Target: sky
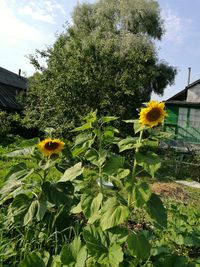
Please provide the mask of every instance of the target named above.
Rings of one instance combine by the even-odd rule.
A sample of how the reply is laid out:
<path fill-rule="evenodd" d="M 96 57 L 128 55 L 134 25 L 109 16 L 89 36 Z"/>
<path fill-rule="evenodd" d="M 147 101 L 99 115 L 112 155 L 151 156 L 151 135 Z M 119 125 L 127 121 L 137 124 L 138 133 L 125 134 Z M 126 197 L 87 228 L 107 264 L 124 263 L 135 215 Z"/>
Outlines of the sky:
<path fill-rule="evenodd" d="M 83 0 L 0 0 L 0 66 L 16 73 L 20 68 L 27 77 L 34 73 L 34 67 L 29 63 L 28 54 L 34 54 L 36 49 L 44 49 L 54 43 L 56 39 L 56 34 L 63 32 L 65 23 L 71 23 L 71 16 L 73 9 L 78 2 L 86 2 Z M 175 84 L 166 88 L 163 97 L 152 94 L 152 98 L 158 100 L 165 100 L 172 96 L 183 89 L 187 86 L 188 78 L 188 67 L 191 67 L 191 82 L 200 79 L 200 29 L 200 15 L 199 17 L 200 4 L 200 0 L 157 0 L 160 6 L 162 18 L 164 19 L 165 34 L 160 42 L 156 42 L 158 57 L 162 60 L 177 68 L 178 72 L 175 80 Z M 87 0 L 87 2 L 94 2 L 94 0 Z"/>

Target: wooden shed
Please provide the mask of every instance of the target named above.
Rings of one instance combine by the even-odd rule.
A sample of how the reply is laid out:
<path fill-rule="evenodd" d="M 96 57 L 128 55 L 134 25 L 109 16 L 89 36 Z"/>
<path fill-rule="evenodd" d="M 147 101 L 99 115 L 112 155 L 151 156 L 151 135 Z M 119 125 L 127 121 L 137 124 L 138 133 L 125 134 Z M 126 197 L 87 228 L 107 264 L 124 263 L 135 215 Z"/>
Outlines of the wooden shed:
<path fill-rule="evenodd" d="M 200 79 L 190 84 L 183 90 L 166 101 L 165 102 L 166 108 L 168 115 L 165 121 L 165 130 L 174 134 L 174 139 L 179 140 L 184 142 L 195 143 L 200 143 Z"/>
<path fill-rule="evenodd" d="M 16 99 L 17 94 L 21 92 L 22 90 L 26 90 L 27 86 L 27 80 L 26 78 L 21 76 L 21 72 L 20 70 L 18 75 L 12 72 L 1 67 L 0 68 L 0 109 L 13 112 L 11 111 L 20 111 L 21 108 Z"/>

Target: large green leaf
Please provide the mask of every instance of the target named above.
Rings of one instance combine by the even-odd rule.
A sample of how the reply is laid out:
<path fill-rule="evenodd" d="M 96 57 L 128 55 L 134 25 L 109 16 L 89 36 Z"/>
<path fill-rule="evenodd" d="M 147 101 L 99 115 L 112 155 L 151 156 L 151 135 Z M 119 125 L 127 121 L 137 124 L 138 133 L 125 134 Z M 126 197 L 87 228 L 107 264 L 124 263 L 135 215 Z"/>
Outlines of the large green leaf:
<path fill-rule="evenodd" d="M 80 237 L 75 237 L 75 239 L 68 245 L 64 245 L 61 252 L 61 261 L 64 265 L 74 267 L 84 267 L 87 256 L 86 246 L 83 246 L 81 243 Z"/>
<path fill-rule="evenodd" d="M 0 190 L 0 198 L 1 202 L 0 203 L 2 203 L 6 200 L 13 197 L 13 195 L 14 195 L 21 190 L 22 184 L 22 182 L 18 180 L 8 180 L 8 182 L 7 180 L 5 184 Z"/>
<path fill-rule="evenodd" d="M 133 190 L 133 195 L 132 193 L 134 204 L 136 207 L 140 207 L 140 208 L 144 206 L 147 202 L 149 199 L 151 195 L 151 192 L 148 184 L 144 182 L 136 184 L 135 183 Z"/>
<path fill-rule="evenodd" d="M 100 213 L 99 209 L 100 209 L 102 203 L 103 197 L 102 193 L 99 193 L 92 201 L 90 209 L 90 214 L 89 218 L 88 223 L 92 224 L 93 223 L 100 217 Z"/>
<path fill-rule="evenodd" d="M 148 129 L 148 127 L 143 125 L 138 121 L 140 120 L 135 120 L 134 123 L 134 130 L 135 134 L 146 129 Z"/>
<path fill-rule="evenodd" d="M 150 253 L 151 246 L 150 245 L 148 241 L 145 236 L 144 236 L 142 232 L 138 232 L 140 233 L 133 233 L 129 236 L 127 241 L 128 245 L 128 249 L 129 249 L 131 255 L 141 259 L 144 260 L 145 260 L 149 257 Z"/>
<path fill-rule="evenodd" d="M 22 224 L 26 224 L 27 223 L 26 218 L 24 222 L 24 219 L 28 211 L 32 204 L 33 200 L 33 199 L 25 194 L 18 194 L 14 199 L 10 207 L 10 210 L 13 218 L 13 222 Z M 31 209 L 29 214 L 29 218 L 31 217 L 31 213 L 34 216 L 36 212 L 36 207 L 35 203 L 34 203 Z"/>
<path fill-rule="evenodd" d="M 100 215 L 100 211 L 99 210 L 102 202 L 103 196 L 100 192 L 97 196 L 94 196 L 91 191 L 86 191 L 81 197 L 81 207 L 84 214 L 89 220 L 89 221 L 87 222 L 92 223 L 98 219 Z"/>
<path fill-rule="evenodd" d="M 146 154 L 136 153 L 135 157 L 136 157 L 137 164 L 143 167 L 143 169 L 147 172 L 154 178 L 154 176 L 157 170 L 160 168 L 161 164 L 160 157 L 156 154 L 152 152 L 147 152 Z"/>
<path fill-rule="evenodd" d="M 90 133 L 82 133 L 80 134 L 76 137 L 74 146 L 72 152 L 73 157 L 77 157 L 80 154 L 84 152 L 91 147 L 94 142 L 94 139 L 92 134 Z"/>
<path fill-rule="evenodd" d="M 119 151 L 121 152 L 127 150 L 129 150 L 135 148 L 136 142 L 138 138 L 132 137 L 127 137 L 127 138 L 120 140 L 119 144 L 118 142 Z"/>
<path fill-rule="evenodd" d="M 92 128 L 92 123 L 90 122 L 88 122 L 84 124 L 83 125 L 72 130 L 71 132 L 75 132 L 87 130 Z"/>
<path fill-rule="evenodd" d="M 72 167 L 66 170 L 63 175 L 59 181 L 59 182 L 72 181 L 77 177 L 81 175 L 83 172 L 84 168 L 82 167 L 82 163 L 80 162 L 76 164 Z"/>
<path fill-rule="evenodd" d="M 155 265 L 157 267 L 180 267 L 193 266 L 195 267 L 195 265 L 188 265 L 188 261 L 187 257 L 183 256 L 175 255 L 169 255 L 171 256 L 167 256 L 160 261 L 156 262 Z"/>
<path fill-rule="evenodd" d="M 34 148 L 33 148 L 29 147 L 31 148 L 26 148 L 20 149 L 7 153 L 6 156 L 9 157 L 23 156 L 27 156 L 31 154 L 33 152 Z"/>
<path fill-rule="evenodd" d="M 116 156 L 114 156 L 107 161 L 106 162 L 103 168 L 103 172 L 107 174 L 108 175 L 112 175 L 116 174 L 118 170 L 124 166 L 125 158 L 120 156 L 114 155 Z"/>
<path fill-rule="evenodd" d="M 45 267 L 45 264 L 43 260 L 42 259 L 40 254 L 35 252 L 30 252 L 32 253 L 27 254 L 23 260 L 22 260 L 18 266 L 19 267 Z"/>
<path fill-rule="evenodd" d="M 38 210 L 38 202 L 37 200 L 33 200 L 30 205 L 24 217 L 24 221 L 23 224 L 26 225 L 31 222 L 32 222 L 33 218 L 35 217 L 36 213 Z"/>
<path fill-rule="evenodd" d="M 115 267 L 119 266 L 120 262 L 124 261 L 123 260 L 123 254 L 122 247 L 118 244 L 114 244 L 110 246 L 108 251 L 108 255 L 110 266 Z"/>
<path fill-rule="evenodd" d="M 108 238 L 100 228 L 97 228 L 93 226 L 88 226 L 84 228 L 83 232 L 83 236 L 86 243 L 86 245 L 90 255 L 94 257 L 99 263 L 106 263 L 108 254 L 109 240 Z"/>
<path fill-rule="evenodd" d="M 69 206 L 71 205 L 74 189 L 74 188 L 71 182 L 65 182 L 51 183 L 48 181 L 42 185 L 42 189 L 44 194 L 47 198 L 49 202 L 56 205 L 57 206 L 61 205 L 65 205 Z"/>
<path fill-rule="evenodd" d="M 90 150 L 86 152 L 85 156 L 86 160 L 90 161 L 93 164 L 99 167 L 101 167 L 104 163 L 106 159 L 107 155 L 107 151 L 102 149 L 103 150 L 98 151 L 92 148 Z"/>
<path fill-rule="evenodd" d="M 98 263 L 102 264 L 102 266 L 107 266 L 118 267 L 121 261 L 122 262 L 123 260 L 123 254 L 122 247 L 118 244 L 120 243 L 111 243 L 107 232 L 103 232 L 100 228 L 96 228 L 93 226 L 87 226 L 83 231 L 83 236 L 86 243 L 86 245 L 90 255 L 95 258 Z"/>
<path fill-rule="evenodd" d="M 27 164 L 21 163 L 19 164 L 18 164 L 12 167 L 8 174 L 6 175 L 5 179 L 8 180 L 8 179 L 11 180 L 22 179 L 26 178 L 31 175 L 34 171 L 34 169 L 30 169 L 25 165 Z"/>
<path fill-rule="evenodd" d="M 47 210 L 47 199 L 45 195 L 43 194 L 42 193 L 38 201 L 38 208 L 36 216 L 37 220 L 40 221 L 42 220 Z"/>
<path fill-rule="evenodd" d="M 107 117 L 104 117 L 101 119 L 103 124 L 104 123 L 105 123 L 116 120 L 120 117 L 109 116 L 105 116 Z"/>
<path fill-rule="evenodd" d="M 167 227 L 167 213 L 166 209 L 163 205 L 162 201 L 161 200 L 156 194 L 152 193 L 151 197 L 150 198 L 147 203 L 147 211 L 153 221 L 155 222 L 156 226 L 161 227 Z"/>
<path fill-rule="evenodd" d="M 101 226 L 103 230 L 105 230 L 118 225 L 122 223 L 127 219 L 129 214 L 129 210 L 128 207 L 125 206 L 120 204 L 115 197 L 111 197 L 113 198 L 109 198 L 105 203 L 101 211 L 101 213 L 100 226 Z"/>

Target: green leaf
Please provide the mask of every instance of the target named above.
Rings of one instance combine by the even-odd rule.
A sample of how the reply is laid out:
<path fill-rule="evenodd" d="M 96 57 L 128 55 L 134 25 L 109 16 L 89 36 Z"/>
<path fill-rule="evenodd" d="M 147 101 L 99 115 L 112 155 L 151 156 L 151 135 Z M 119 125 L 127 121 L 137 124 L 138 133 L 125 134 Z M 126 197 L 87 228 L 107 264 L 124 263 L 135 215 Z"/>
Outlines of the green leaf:
<path fill-rule="evenodd" d="M 136 142 L 138 138 L 132 137 L 127 137 L 127 138 L 120 140 L 119 144 L 118 142 L 119 151 L 121 152 L 123 151 L 132 149 L 136 147 Z"/>
<path fill-rule="evenodd" d="M 45 267 L 45 265 L 39 253 L 34 252 L 30 252 L 32 253 L 27 254 L 24 259 L 24 260 L 21 261 L 18 266 L 21 267 Z"/>
<path fill-rule="evenodd" d="M 169 255 L 164 258 L 162 262 L 161 261 L 156 263 L 155 266 L 158 267 L 184 267 L 188 266 L 188 261 L 187 257 L 183 256 L 173 255 Z"/>
<path fill-rule="evenodd" d="M 146 129 L 148 129 L 148 127 L 143 125 L 138 121 L 140 120 L 135 120 L 134 125 L 134 130 L 135 134 Z"/>
<path fill-rule="evenodd" d="M 147 152 L 146 154 L 136 153 L 135 157 L 136 157 L 137 164 L 142 167 L 148 173 L 154 178 L 154 176 L 157 170 L 160 168 L 161 164 L 160 157 L 156 154 L 152 152 Z"/>
<path fill-rule="evenodd" d="M 118 267 L 121 261 L 122 262 L 123 260 L 123 253 L 122 248 L 119 243 L 112 243 L 110 242 L 108 232 L 104 232 L 99 228 L 97 228 L 93 226 L 88 226 L 84 228 L 83 232 L 83 236 L 86 243 L 86 245 L 90 255 L 95 258 L 98 263 L 106 266 Z M 113 240 L 117 240 L 117 238 L 113 238 Z"/>
<path fill-rule="evenodd" d="M 133 190 L 133 196 L 132 194 L 134 202 L 134 204 L 137 206 L 135 207 L 140 207 L 140 208 L 144 206 L 147 202 L 149 199 L 151 195 L 151 192 L 148 184 L 144 182 L 143 183 L 135 184 Z"/>
<path fill-rule="evenodd" d="M 150 198 L 147 203 L 147 211 L 151 218 L 156 224 L 157 227 L 162 228 L 162 227 L 166 228 L 167 226 L 167 212 L 161 200 L 156 194 L 152 193 L 152 194 Z"/>
<path fill-rule="evenodd" d="M 115 155 L 106 162 L 103 168 L 103 172 L 107 174 L 108 175 L 113 175 L 117 173 L 120 168 L 123 168 L 125 160 L 125 158 L 120 156 Z"/>
<path fill-rule="evenodd" d="M 109 247 L 108 256 L 110 264 L 112 267 L 116 267 L 119 266 L 120 262 L 124 261 L 123 260 L 123 253 L 122 248 L 121 246 L 117 244 L 114 244 Z"/>
<path fill-rule="evenodd" d="M 111 116 L 107 116 L 102 118 L 102 122 L 105 123 L 116 120 L 120 117 Z"/>
<path fill-rule="evenodd" d="M 151 246 L 150 245 L 148 241 L 145 236 L 144 236 L 142 232 L 138 232 L 140 233 L 133 233 L 129 236 L 127 241 L 128 247 L 129 250 L 131 255 L 143 260 L 145 260 L 149 257 L 150 253 Z"/>
<path fill-rule="evenodd" d="M 121 244 L 125 243 L 127 239 L 129 234 L 129 230 L 125 228 L 119 227 L 121 226 L 117 226 L 112 228 L 108 230 L 107 230 L 110 242 L 113 244 Z"/>
<path fill-rule="evenodd" d="M 111 126 L 108 126 L 104 128 L 103 131 L 103 140 L 108 142 L 115 141 L 115 137 L 114 139 L 115 133 L 119 133 L 119 130 Z"/>
<path fill-rule="evenodd" d="M 33 201 L 33 199 L 29 197 L 25 194 L 18 194 L 14 199 L 10 207 L 13 219 L 13 222 L 23 224 L 27 223 L 27 219 L 26 218 L 24 222 L 24 219 L 29 209 L 30 208 Z M 34 213 L 34 208 L 29 215 L 30 217 L 33 211 Z M 37 206 L 33 205 L 33 208 Z M 36 210 L 35 211 L 36 213 Z"/>
<path fill-rule="evenodd" d="M 40 221 L 42 220 L 46 212 L 47 208 L 47 199 L 45 195 L 43 194 L 42 194 L 39 199 L 38 202 L 38 208 L 36 216 L 36 218 L 39 222 Z"/>
<path fill-rule="evenodd" d="M 91 147 L 94 142 L 94 138 L 92 134 L 90 133 L 82 133 L 80 134 L 76 137 L 74 147 L 72 151 L 73 158 L 74 157 L 75 157 L 87 150 L 87 149 Z"/>
<path fill-rule="evenodd" d="M 48 181 L 42 185 L 42 189 L 44 194 L 47 198 L 49 202 L 56 205 L 56 206 L 63 205 L 67 205 L 68 207 L 71 205 L 74 189 L 74 188 L 71 182 L 65 182 L 51 183 Z"/>
<path fill-rule="evenodd" d="M 88 114 L 87 115 L 84 119 L 86 121 L 90 123 L 94 123 L 97 119 L 97 110 L 93 111 Z"/>
<path fill-rule="evenodd" d="M 105 161 L 107 156 L 107 151 L 102 149 L 103 150 L 97 151 L 95 149 L 91 148 L 90 150 L 86 152 L 85 156 L 86 160 L 90 161 L 93 164 L 99 167 L 101 167 Z"/>
<path fill-rule="evenodd" d="M 64 265 L 71 266 L 80 267 L 84 267 L 87 256 L 86 246 L 82 246 L 81 242 L 80 237 L 75 237 L 75 239 L 68 245 L 64 245 L 61 252 L 61 261 Z"/>
<path fill-rule="evenodd" d="M 118 225 L 122 223 L 127 219 L 129 214 L 129 210 L 127 206 L 122 205 L 117 201 L 115 197 L 111 197 L 113 198 L 110 198 L 105 202 L 101 213 L 100 226 L 101 226 L 103 230 L 105 230 Z"/>
<path fill-rule="evenodd" d="M 17 150 L 7 153 L 6 156 L 9 157 L 24 156 L 32 155 L 30 154 L 33 152 L 34 148 L 24 148 L 22 149 Z"/>
<path fill-rule="evenodd" d="M 84 228 L 83 232 L 83 236 L 86 243 L 86 245 L 90 255 L 95 258 L 98 262 L 99 263 L 104 263 L 106 264 L 108 260 L 108 254 L 109 240 L 108 238 L 100 228 L 96 228 L 92 225 L 93 226 L 88 226 Z"/>
<path fill-rule="evenodd" d="M 1 202 L 0 203 L 2 203 L 7 199 L 11 198 L 14 195 L 20 190 L 22 186 L 22 182 L 17 180 L 8 180 L 8 182 L 7 180 L 5 184 L 0 190 L 0 196 L 1 194 L 0 198 Z"/>
<path fill-rule="evenodd" d="M 32 222 L 33 218 L 34 218 L 36 213 L 38 209 L 38 202 L 37 200 L 33 200 L 28 209 L 24 217 L 23 224 L 25 227 L 28 223 Z"/>
<path fill-rule="evenodd" d="M 93 223 L 100 217 L 100 214 L 99 209 L 100 209 L 103 198 L 103 197 L 102 193 L 99 193 L 92 201 L 90 209 L 90 214 L 89 218 L 88 223 L 92 224 Z"/>
<path fill-rule="evenodd" d="M 31 169 L 27 168 L 26 164 L 25 163 L 22 163 L 18 164 L 12 167 L 8 174 L 6 175 L 5 179 L 8 180 L 8 179 L 11 180 L 23 179 L 28 177 L 29 176 L 34 172 L 34 169 Z"/>
<path fill-rule="evenodd" d="M 128 120 L 122 120 L 126 123 L 135 123 L 136 120 L 130 119 Z"/>
<path fill-rule="evenodd" d="M 92 128 L 92 123 L 90 122 L 88 122 L 84 124 L 83 125 L 72 130 L 71 132 L 75 132 L 87 130 Z"/>
<path fill-rule="evenodd" d="M 81 199 L 81 207 L 84 214 L 89 220 L 88 222 L 91 223 L 93 223 L 99 218 L 100 214 L 99 210 L 103 199 L 103 196 L 100 192 L 96 197 L 90 192 L 92 191 L 85 192 L 87 193 L 82 194 Z"/>
<path fill-rule="evenodd" d="M 66 170 L 63 175 L 59 181 L 59 182 L 72 181 L 77 177 L 81 175 L 83 172 L 84 168 L 82 167 L 82 163 L 80 162 L 76 164 L 72 167 Z"/>

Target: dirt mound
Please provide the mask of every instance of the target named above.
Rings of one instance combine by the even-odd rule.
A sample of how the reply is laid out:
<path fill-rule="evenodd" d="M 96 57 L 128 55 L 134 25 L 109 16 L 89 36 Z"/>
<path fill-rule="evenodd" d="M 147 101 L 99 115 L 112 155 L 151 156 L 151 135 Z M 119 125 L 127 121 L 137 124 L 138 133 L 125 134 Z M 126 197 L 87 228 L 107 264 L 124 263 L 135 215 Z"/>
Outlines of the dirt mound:
<path fill-rule="evenodd" d="M 174 198 L 178 200 L 184 201 L 188 199 L 188 195 L 187 194 L 180 186 L 175 183 L 167 183 L 157 182 L 153 184 L 152 183 L 151 188 L 152 192 L 157 193 L 155 194 L 162 196 L 160 197 L 165 197 Z"/>

